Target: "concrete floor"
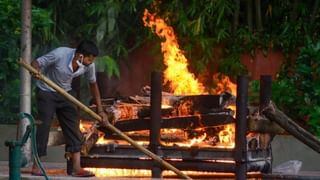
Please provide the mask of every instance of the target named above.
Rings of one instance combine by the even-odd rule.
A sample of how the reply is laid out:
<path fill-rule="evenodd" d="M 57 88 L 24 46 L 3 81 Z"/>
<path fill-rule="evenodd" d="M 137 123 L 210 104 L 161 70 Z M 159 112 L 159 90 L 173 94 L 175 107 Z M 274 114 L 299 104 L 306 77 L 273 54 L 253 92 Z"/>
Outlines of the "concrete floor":
<path fill-rule="evenodd" d="M 290 160 L 297 160 L 303 163 L 299 173 L 304 176 L 309 174 L 309 176 L 314 176 L 320 180 L 320 155 L 293 137 L 291 136 L 275 136 L 272 142 L 273 156 L 273 167 Z M 46 166 L 50 167 L 48 172 L 50 176 L 50 179 L 79 179 L 67 175 L 65 171 L 65 167 L 66 165 L 64 157 L 64 146 L 55 146 L 48 148 L 48 155 L 43 161 Z M 0 143 L 0 179 L 7 179 L 9 174 L 8 161 L 8 148 L 3 144 L 7 140 L 14 140 L 16 133 L 16 125 L 0 125 L 0 132 L 1 136 Z M 30 176 L 30 168 L 22 168 L 22 179 L 43 179 L 43 177 Z M 104 179 L 102 178 L 98 178 L 87 178 L 90 179 Z M 314 178 L 307 178 L 309 179 L 315 179 Z M 115 178 L 119 180 L 119 177 Z M 127 178 L 121 178 L 124 179 L 129 179 Z M 146 179 L 151 179 L 149 178 L 143 178 Z"/>
<path fill-rule="evenodd" d="M 43 165 L 45 167 L 47 175 L 49 179 L 58 180 L 75 180 L 79 179 L 98 180 L 107 179 L 128 180 L 149 180 L 153 178 L 141 178 L 113 177 L 92 177 L 88 178 L 88 177 L 84 178 L 78 177 L 74 177 L 67 175 L 66 170 L 66 164 L 61 162 L 44 162 Z M 35 176 L 31 175 L 31 167 L 27 167 L 25 168 L 21 168 L 21 179 L 30 180 L 41 180 L 45 179 L 44 177 L 40 176 Z M 0 180 L 4 180 L 9 178 L 9 166 L 8 161 L 0 161 Z"/>

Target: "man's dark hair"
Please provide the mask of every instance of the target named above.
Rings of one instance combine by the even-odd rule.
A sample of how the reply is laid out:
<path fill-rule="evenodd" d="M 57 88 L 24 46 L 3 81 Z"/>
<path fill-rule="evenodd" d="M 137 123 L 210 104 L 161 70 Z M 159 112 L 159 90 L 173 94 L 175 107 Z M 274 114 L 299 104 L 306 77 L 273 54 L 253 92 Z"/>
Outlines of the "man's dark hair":
<path fill-rule="evenodd" d="M 82 41 L 81 41 L 79 45 L 78 45 L 76 49 L 76 53 L 80 53 L 84 55 L 84 56 L 88 56 L 92 55 L 96 57 L 97 55 L 98 57 L 99 51 L 95 43 L 89 40 L 84 40 Z"/>

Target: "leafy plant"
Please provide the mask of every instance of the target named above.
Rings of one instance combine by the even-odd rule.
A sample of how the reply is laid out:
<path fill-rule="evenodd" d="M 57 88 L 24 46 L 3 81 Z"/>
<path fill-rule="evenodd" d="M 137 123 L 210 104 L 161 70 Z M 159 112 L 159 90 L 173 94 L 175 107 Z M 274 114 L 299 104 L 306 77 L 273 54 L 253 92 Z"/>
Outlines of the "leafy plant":
<path fill-rule="evenodd" d="M 0 25 L 1 23 L 0 30 L 0 76 L 0 102 L 1 106 L 0 111 L 0 122 L 7 123 L 14 123 L 17 119 L 16 113 L 18 113 L 19 109 L 20 82 L 19 73 L 20 68 L 16 61 L 20 55 L 21 16 L 21 1 L 15 0 L 0 0 Z M 48 31 L 50 25 L 52 21 L 49 18 L 49 13 L 45 10 L 38 8 L 34 7 L 32 8 L 33 18 L 33 29 L 35 30 L 33 34 L 34 40 L 39 43 L 47 41 L 52 40 Z"/>
<path fill-rule="evenodd" d="M 98 57 L 95 64 L 96 64 L 97 73 L 98 72 L 106 72 L 109 78 L 114 75 L 119 78 L 120 77 L 120 73 L 118 65 L 116 61 L 109 56 L 105 55 L 107 56 Z"/>
<path fill-rule="evenodd" d="M 319 100 L 320 91 L 320 41 L 313 43 L 310 41 L 301 49 L 300 53 L 296 61 L 293 66 L 288 66 L 282 71 L 280 75 L 279 80 L 274 83 L 273 95 L 273 99 L 277 104 L 282 109 L 291 117 L 304 124 L 308 124 L 314 133 L 320 137 L 320 98 Z"/>

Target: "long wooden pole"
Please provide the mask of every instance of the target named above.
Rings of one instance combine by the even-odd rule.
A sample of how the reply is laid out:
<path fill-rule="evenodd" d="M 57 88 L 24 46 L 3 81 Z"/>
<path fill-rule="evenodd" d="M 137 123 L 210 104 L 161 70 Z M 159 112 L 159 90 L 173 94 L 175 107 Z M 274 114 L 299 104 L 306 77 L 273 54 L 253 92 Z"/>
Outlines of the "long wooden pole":
<path fill-rule="evenodd" d="M 166 168 L 173 171 L 178 175 L 183 178 L 187 179 L 191 179 L 190 177 L 186 175 L 176 168 L 150 151 L 144 147 L 138 144 L 133 140 L 125 134 L 111 124 L 107 121 L 106 122 L 97 114 L 78 100 L 64 90 L 42 74 L 40 72 L 39 76 L 40 75 L 39 79 L 46 83 L 48 85 L 62 95 L 81 109 L 90 115 L 104 126 L 113 132 L 117 134 L 139 150 L 153 159 L 162 165 Z M 39 73 L 37 70 L 30 65 L 21 60 L 17 62 L 29 71 L 36 74 Z"/>
<path fill-rule="evenodd" d="M 268 119 L 275 122 L 285 130 L 303 143 L 311 148 L 318 153 L 320 153 L 320 140 L 310 133 L 301 127 L 280 110 L 271 102 L 262 112 Z"/>

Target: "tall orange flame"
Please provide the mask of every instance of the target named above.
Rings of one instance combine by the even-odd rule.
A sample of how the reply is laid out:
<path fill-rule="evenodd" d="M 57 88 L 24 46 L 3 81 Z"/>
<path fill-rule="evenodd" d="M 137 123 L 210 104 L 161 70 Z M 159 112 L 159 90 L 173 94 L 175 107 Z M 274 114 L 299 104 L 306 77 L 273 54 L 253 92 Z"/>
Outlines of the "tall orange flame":
<path fill-rule="evenodd" d="M 169 83 L 171 89 L 175 95 L 186 95 L 209 94 L 205 90 L 203 84 L 198 81 L 193 74 L 189 72 L 188 67 L 188 61 L 184 55 L 182 50 L 179 49 L 179 44 L 172 27 L 167 25 L 164 20 L 156 16 L 156 14 L 152 14 L 145 8 L 143 19 L 144 25 L 151 28 L 163 41 L 161 43 L 161 48 L 164 58 L 164 64 L 166 65 L 166 69 L 164 71 L 164 83 Z M 236 85 L 230 81 L 229 77 L 227 76 L 217 74 L 213 76 L 213 80 L 216 81 L 217 88 L 213 90 L 213 94 L 220 94 L 227 91 L 236 97 Z M 234 146 L 233 139 L 234 125 L 229 125 L 220 135 L 220 139 L 224 139 L 222 143 L 229 147 L 233 148 Z M 235 110 L 235 106 L 229 106 L 229 108 Z"/>
<path fill-rule="evenodd" d="M 159 37 L 165 39 L 161 43 L 161 47 L 164 57 L 164 63 L 167 67 L 164 71 L 164 83 L 169 83 L 171 89 L 175 95 L 189 95 L 206 94 L 205 89 L 202 83 L 198 82 L 194 74 L 189 72 L 188 67 L 188 63 L 186 58 L 181 50 L 179 49 L 179 45 L 173 29 L 173 28 L 167 25 L 164 20 L 152 14 L 146 9 L 144 12 L 143 22 L 146 27 L 151 27 Z"/>
<path fill-rule="evenodd" d="M 193 73 L 189 72 L 188 67 L 188 61 L 184 55 L 182 50 L 179 49 L 179 45 L 176 37 L 173 28 L 167 25 L 164 20 L 151 13 L 146 9 L 144 12 L 143 22 L 146 27 L 150 27 L 163 41 L 161 44 L 161 49 L 164 56 L 164 63 L 167 67 L 164 71 L 164 84 L 168 83 L 171 89 L 175 95 L 189 95 L 208 94 L 208 93 L 202 83 L 200 83 Z M 106 169 L 86 168 L 89 170 L 96 173 L 97 177 L 114 176 L 112 177 L 123 176 L 127 177 L 134 176 L 139 176 L 143 177 L 146 176 L 150 177 L 150 170 L 137 170 L 115 169 Z M 214 74 L 213 79 L 217 81 L 217 88 L 210 93 L 219 94 L 227 91 L 236 97 L 236 85 L 232 83 L 227 76 L 223 76 L 222 79 L 218 79 Z M 224 130 L 220 132 L 219 137 L 222 148 L 234 148 L 234 124 L 229 124 Z M 192 139 L 188 146 L 189 147 L 203 141 L 207 135 L 205 132 L 202 136 Z M 109 142 L 100 137 L 98 143 L 104 144 Z M 174 128 L 169 130 L 174 131 Z M 235 107 L 231 108 L 235 110 Z M 183 147 L 185 144 L 181 144 Z M 213 161 L 219 161 L 218 159 Z M 197 174 L 200 172 L 194 172 Z M 229 163 L 234 163 L 233 161 Z M 222 160 L 220 161 L 227 162 Z"/>

